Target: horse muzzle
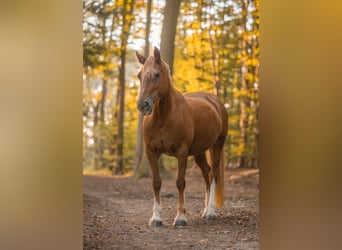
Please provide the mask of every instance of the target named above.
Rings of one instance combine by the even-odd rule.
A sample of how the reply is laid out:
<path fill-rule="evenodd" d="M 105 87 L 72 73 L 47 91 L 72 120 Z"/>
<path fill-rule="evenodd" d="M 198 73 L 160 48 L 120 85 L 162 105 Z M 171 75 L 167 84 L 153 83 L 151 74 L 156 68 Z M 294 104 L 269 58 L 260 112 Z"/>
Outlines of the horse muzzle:
<path fill-rule="evenodd" d="M 154 103 L 153 99 L 149 98 L 146 98 L 146 99 L 139 101 L 138 101 L 137 105 L 137 109 L 144 115 L 150 115 L 152 112 L 153 105 Z"/>

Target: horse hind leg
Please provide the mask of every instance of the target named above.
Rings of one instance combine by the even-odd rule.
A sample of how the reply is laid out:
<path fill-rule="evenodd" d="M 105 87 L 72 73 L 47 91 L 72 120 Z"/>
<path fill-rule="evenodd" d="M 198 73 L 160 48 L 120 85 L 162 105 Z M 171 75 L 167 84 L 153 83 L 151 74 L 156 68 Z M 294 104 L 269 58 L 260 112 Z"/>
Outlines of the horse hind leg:
<path fill-rule="evenodd" d="M 206 158 L 205 153 L 202 154 L 194 156 L 195 161 L 198 166 L 200 167 L 205 183 L 205 205 L 204 210 L 202 214 L 202 217 L 206 217 L 207 212 L 208 210 L 209 192 L 210 187 L 209 178 L 210 166 L 209 166 Z"/>
<path fill-rule="evenodd" d="M 223 205 L 224 177 L 222 157 L 222 152 L 224 144 L 224 138 L 219 138 L 217 142 L 210 148 L 211 170 L 209 174 L 209 178 L 210 188 L 209 195 L 208 208 L 206 216 L 207 219 L 211 219 L 215 217 L 215 213 L 216 207 L 220 207 Z"/>

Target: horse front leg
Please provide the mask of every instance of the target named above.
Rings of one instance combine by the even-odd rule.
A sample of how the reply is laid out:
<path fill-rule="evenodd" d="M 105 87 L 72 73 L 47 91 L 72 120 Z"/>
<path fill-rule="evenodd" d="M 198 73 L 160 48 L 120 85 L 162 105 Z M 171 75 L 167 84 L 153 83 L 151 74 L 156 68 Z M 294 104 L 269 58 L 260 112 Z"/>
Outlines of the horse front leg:
<path fill-rule="evenodd" d="M 147 148 L 146 150 L 146 154 L 148 158 L 150 164 L 152 175 L 153 180 L 152 183 L 154 194 L 154 199 L 153 214 L 149 222 L 149 225 L 152 226 L 157 227 L 162 226 L 161 212 L 162 210 L 160 202 L 160 196 L 161 182 L 159 170 L 159 160 L 160 154 L 157 154 Z"/>
<path fill-rule="evenodd" d="M 185 226 L 187 223 L 186 214 L 185 216 L 186 210 L 184 206 L 184 199 L 185 179 L 185 175 L 187 164 L 187 156 L 183 156 L 183 157 L 178 158 L 178 173 L 176 183 L 176 187 L 177 185 L 179 195 L 178 197 L 178 201 L 177 214 L 174 221 L 173 225 L 176 226 Z"/>

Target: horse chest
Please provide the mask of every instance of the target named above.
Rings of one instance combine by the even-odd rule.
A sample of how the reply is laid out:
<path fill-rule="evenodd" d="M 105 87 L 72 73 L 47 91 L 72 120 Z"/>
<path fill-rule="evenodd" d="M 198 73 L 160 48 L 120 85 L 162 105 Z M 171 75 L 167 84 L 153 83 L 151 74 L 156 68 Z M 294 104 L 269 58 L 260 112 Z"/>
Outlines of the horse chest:
<path fill-rule="evenodd" d="M 158 127 L 160 128 L 155 128 L 148 131 L 149 132 L 145 131 L 145 143 L 154 151 L 160 153 L 164 153 L 172 156 L 176 154 L 177 153 L 177 149 L 179 146 L 177 141 L 178 141 L 174 134 L 170 134 L 168 128 L 162 127 Z"/>

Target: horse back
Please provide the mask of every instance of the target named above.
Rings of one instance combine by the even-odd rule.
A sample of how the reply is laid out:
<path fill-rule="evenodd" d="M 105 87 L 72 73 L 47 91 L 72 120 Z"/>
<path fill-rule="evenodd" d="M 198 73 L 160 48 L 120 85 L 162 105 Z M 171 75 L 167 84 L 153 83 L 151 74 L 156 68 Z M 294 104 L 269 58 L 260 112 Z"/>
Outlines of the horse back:
<path fill-rule="evenodd" d="M 206 115 L 209 111 L 210 112 L 214 113 L 217 117 L 218 119 L 222 121 L 223 125 L 228 124 L 228 115 L 226 110 L 224 106 L 216 95 L 204 92 L 191 92 L 193 93 L 188 93 L 184 95 L 185 99 L 191 108 L 194 115 L 200 116 L 200 114 Z"/>

